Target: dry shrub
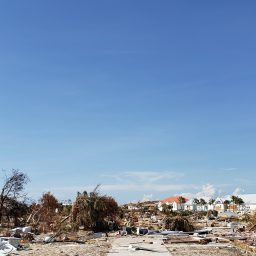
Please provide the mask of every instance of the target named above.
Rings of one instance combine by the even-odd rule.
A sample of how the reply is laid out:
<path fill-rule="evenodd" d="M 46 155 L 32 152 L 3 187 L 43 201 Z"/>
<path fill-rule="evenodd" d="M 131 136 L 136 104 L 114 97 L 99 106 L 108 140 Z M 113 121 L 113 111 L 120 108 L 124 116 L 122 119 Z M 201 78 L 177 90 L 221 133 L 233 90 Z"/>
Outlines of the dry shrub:
<path fill-rule="evenodd" d="M 250 231 L 255 231 L 256 229 L 256 212 L 254 212 L 254 214 L 253 212 L 249 218 L 249 223 L 248 227 Z"/>
<path fill-rule="evenodd" d="M 32 212 L 32 213 L 29 219 L 29 223 L 32 227 L 37 228 L 39 232 L 42 232 L 55 231 L 58 229 L 58 225 L 57 225 L 60 221 L 62 217 L 59 211 L 60 207 L 60 204 L 59 204 L 57 199 L 49 192 L 43 194 L 38 204 L 34 204 L 31 206 Z"/>
<path fill-rule="evenodd" d="M 251 216 L 249 222 L 254 225 L 256 224 L 256 210 Z"/>
<path fill-rule="evenodd" d="M 177 217 L 169 217 L 165 219 L 164 224 L 164 228 L 170 230 L 177 231 L 190 232 L 195 230 L 195 229 L 192 223 L 185 217 L 179 216 L 175 216 Z"/>
<path fill-rule="evenodd" d="M 78 193 L 76 200 L 73 206 L 72 213 L 72 218 L 74 223 L 76 223 L 77 229 L 79 226 L 83 226 L 85 230 L 104 231 L 109 229 L 109 222 L 111 227 L 115 224 L 118 214 L 119 210 L 117 202 L 111 197 L 105 196 L 101 196 L 97 191 L 97 186 L 94 191 L 88 194 L 86 191 L 82 193 Z"/>

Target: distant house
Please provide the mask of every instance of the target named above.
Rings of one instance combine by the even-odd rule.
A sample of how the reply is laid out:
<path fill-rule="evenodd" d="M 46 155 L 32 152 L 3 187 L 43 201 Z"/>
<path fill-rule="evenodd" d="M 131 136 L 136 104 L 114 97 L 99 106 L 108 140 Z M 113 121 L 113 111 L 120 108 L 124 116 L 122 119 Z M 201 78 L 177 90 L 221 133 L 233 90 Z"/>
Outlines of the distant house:
<path fill-rule="evenodd" d="M 235 204 L 231 202 L 228 206 L 227 204 L 227 211 L 230 212 L 237 212 L 238 210 L 238 205 Z"/>
<path fill-rule="evenodd" d="M 72 206 L 72 204 L 73 204 L 71 199 L 67 199 L 69 200 L 61 200 L 61 204 L 64 206 Z"/>
<path fill-rule="evenodd" d="M 249 212 L 256 211 L 256 194 L 245 194 L 241 195 L 238 195 L 238 197 L 243 199 L 244 203 L 239 205 L 234 203 L 230 200 L 231 196 L 229 195 L 222 198 L 218 197 L 210 203 L 206 204 L 195 203 L 193 198 L 189 200 L 185 198 L 185 202 L 183 203 L 180 202 L 180 196 L 172 196 L 160 201 L 158 204 L 158 208 L 161 212 L 164 208 L 163 205 L 167 205 L 168 206 L 174 211 L 180 210 L 199 211 L 203 211 L 214 210 L 220 213 L 229 212 Z M 211 201 L 210 198 L 204 198 L 204 201 Z"/>
<path fill-rule="evenodd" d="M 220 198 L 221 197 L 217 197 L 213 203 L 213 204 L 210 205 L 209 203 L 208 208 L 210 210 L 215 210 L 219 212 L 223 212 L 227 211 L 227 204 L 224 203 L 225 200 Z"/>
<path fill-rule="evenodd" d="M 138 210 L 139 209 L 137 205 L 138 204 L 130 203 L 127 205 L 127 209 L 130 210 Z"/>
<path fill-rule="evenodd" d="M 194 199 L 191 199 L 187 201 L 184 206 L 184 209 L 190 211 L 197 211 L 197 204 L 194 203 Z"/>
<path fill-rule="evenodd" d="M 180 196 L 171 196 L 173 197 L 169 197 L 163 200 L 159 201 L 158 206 L 158 208 L 161 212 L 163 209 L 163 205 L 165 205 L 170 206 L 173 211 L 182 210 L 186 209 L 185 208 L 185 203 L 189 200 L 185 198 L 184 197 L 185 201 L 186 202 L 182 203 L 180 201 Z"/>
<path fill-rule="evenodd" d="M 196 210 L 199 211 L 204 211 L 204 212 L 208 211 L 208 204 L 202 205 L 200 204 L 196 206 Z"/>
<path fill-rule="evenodd" d="M 207 211 L 208 209 L 208 205 L 206 204 L 204 205 L 200 204 L 196 204 L 194 201 L 194 199 L 191 199 L 185 203 L 185 208 L 183 209 L 190 211 Z"/>
<path fill-rule="evenodd" d="M 140 207 L 144 207 L 142 208 L 146 209 L 150 211 L 154 211 L 155 210 L 158 203 L 158 201 L 144 201 L 146 202 L 142 202 L 140 203 Z"/>
<path fill-rule="evenodd" d="M 242 198 L 245 204 L 242 206 L 246 209 L 244 210 L 251 211 L 256 211 L 256 194 L 243 194 L 238 196 L 241 198 Z"/>
<path fill-rule="evenodd" d="M 245 204 L 245 208 L 249 210 L 250 211 L 256 211 L 256 203 L 247 203 L 249 204 Z"/>

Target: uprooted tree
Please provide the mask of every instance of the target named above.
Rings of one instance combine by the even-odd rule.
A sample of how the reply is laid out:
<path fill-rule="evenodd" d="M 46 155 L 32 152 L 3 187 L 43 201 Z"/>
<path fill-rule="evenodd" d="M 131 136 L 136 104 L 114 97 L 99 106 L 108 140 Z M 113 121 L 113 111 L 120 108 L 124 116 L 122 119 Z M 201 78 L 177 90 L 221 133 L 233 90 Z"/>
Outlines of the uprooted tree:
<path fill-rule="evenodd" d="M 103 196 L 99 194 L 98 189 L 99 186 L 97 186 L 92 193 L 88 193 L 85 191 L 82 193 L 78 193 L 72 211 L 72 216 L 73 222 L 75 222 L 77 227 L 82 226 L 87 230 L 100 231 L 109 229 L 109 223 L 115 223 L 117 216 L 119 212 L 119 208 L 117 202 L 111 197 L 107 196 Z"/>
<path fill-rule="evenodd" d="M 61 217 L 61 213 L 59 215 L 60 205 L 58 201 L 54 195 L 49 192 L 47 192 L 42 195 L 38 202 L 31 205 L 31 213 L 27 221 L 27 223 L 28 223 L 35 227 L 38 226 L 40 230 L 44 232 L 50 230 L 54 230 L 54 223 L 59 221 Z"/>
<path fill-rule="evenodd" d="M 14 217 L 12 215 L 16 218 L 16 223 L 18 214 L 13 214 L 15 211 L 22 206 L 24 206 L 24 212 L 27 209 L 24 202 L 26 198 L 26 194 L 24 192 L 25 186 L 29 181 L 29 179 L 27 175 L 21 171 L 16 169 L 12 169 L 9 173 L 5 171 L 3 171 L 4 175 L 3 181 L 1 185 L 3 186 L 0 190 L 0 223 L 4 222 L 3 221 L 3 217 L 4 217 L 8 218 L 8 224 L 9 222 L 10 217 Z"/>

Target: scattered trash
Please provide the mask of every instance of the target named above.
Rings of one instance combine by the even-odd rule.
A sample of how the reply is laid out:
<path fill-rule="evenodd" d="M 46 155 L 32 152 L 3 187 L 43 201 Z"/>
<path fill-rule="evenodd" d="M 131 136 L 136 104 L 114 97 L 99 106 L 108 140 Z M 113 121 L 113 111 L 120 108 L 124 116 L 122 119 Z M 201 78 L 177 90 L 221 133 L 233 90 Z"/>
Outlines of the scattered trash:
<path fill-rule="evenodd" d="M 8 240 L 11 245 L 16 248 L 20 247 L 19 246 L 21 238 L 20 240 L 20 238 L 10 237 Z"/>
<path fill-rule="evenodd" d="M 0 239 L 0 256 L 4 256 L 9 254 L 11 252 L 16 250 L 16 248 L 7 241 L 2 241 L 4 240 Z"/>
<path fill-rule="evenodd" d="M 105 236 L 105 234 L 101 232 L 97 232 L 99 233 L 93 233 L 92 237 L 93 239 L 100 238 L 104 236 Z"/>
<path fill-rule="evenodd" d="M 32 227 L 28 226 L 29 227 L 23 227 L 22 230 L 23 233 L 30 233 L 32 231 Z"/>
<path fill-rule="evenodd" d="M 152 249 L 147 248 L 134 245 L 129 245 L 128 249 L 134 251 L 140 250 L 154 252 L 160 252 Z"/>
<path fill-rule="evenodd" d="M 45 244 L 46 243 L 49 243 L 54 241 L 54 237 L 52 236 L 46 236 L 44 239 Z"/>
<path fill-rule="evenodd" d="M 124 236 L 126 236 L 128 234 L 127 231 L 123 230 L 120 230 L 119 233 L 119 235 Z"/>

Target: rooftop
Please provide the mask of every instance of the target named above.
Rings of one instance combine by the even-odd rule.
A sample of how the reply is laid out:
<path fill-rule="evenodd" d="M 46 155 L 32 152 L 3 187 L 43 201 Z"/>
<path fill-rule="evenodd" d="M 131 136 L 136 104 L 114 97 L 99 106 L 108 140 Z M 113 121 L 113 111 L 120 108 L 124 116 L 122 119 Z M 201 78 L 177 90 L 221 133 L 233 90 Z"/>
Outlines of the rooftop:
<path fill-rule="evenodd" d="M 160 201 L 162 204 L 167 203 L 174 203 L 172 202 L 180 203 L 179 198 L 181 197 L 179 196 L 171 196 L 173 197 L 169 197 L 165 199 Z M 185 198 L 186 203 L 187 201 L 189 200 Z"/>

